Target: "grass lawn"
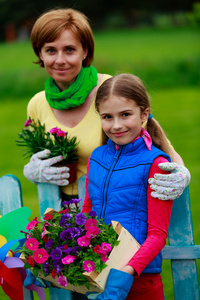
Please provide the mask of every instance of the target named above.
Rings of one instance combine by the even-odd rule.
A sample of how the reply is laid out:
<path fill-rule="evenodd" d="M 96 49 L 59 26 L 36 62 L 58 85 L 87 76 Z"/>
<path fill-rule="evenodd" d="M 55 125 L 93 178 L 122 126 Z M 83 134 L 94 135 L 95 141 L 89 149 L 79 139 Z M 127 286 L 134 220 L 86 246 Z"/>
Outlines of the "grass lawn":
<path fill-rule="evenodd" d="M 165 130 L 173 146 L 182 157 L 192 176 L 190 186 L 191 206 L 193 221 L 195 243 L 200 245 L 200 231 L 199 222 L 200 208 L 198 196 L 198 190 L 200 179 L 200 165 L 199 161 L 200 145 L 199 135 L 200 129 L 200 107 L 199 103 L 200 95 L 199 85 L 200 81 L 200 65 L 198 68 L 200 46 L 199 33 L 189 28 L 181 28 L 177 29 L 150 29 L 130 30 L 117 32 L 95 33 L 95 39 L 96 45 L 94 66 L 101 72 L 112 74 L 119 72 L 132 72 L 141 77 L 145 82 L 152 99 L 152 114 L 160 123 Z M 33 217 L 39 216 L 39 211 L 36 186 L 27 180 L 23 175 L 23 165 L 29 161 L 22 158 L 22 149 L 14 144 L 26 119 L 26 108 L 30 97 L 43 88 L 46 75 L 39 67 L 33 64 L 34 56 L 28 41 L 8 45 L 0 44 L 1 69 L 0 76 L 1 109 L 0 114 L 1 126 L 0 135 L 1 145 L 0 152 L 1 156 L 0 171 L 0 176 L 7 174 L 14 174 L 20 179 L 22 186 L 23 200 L 24 206 L 29 206 L 33 213 Z M 163 278 L 166 300 L 173 300 L 173 287 L 169 262 L 165 261 L 163 265 Z M 9 299 L 0 288 L 0 299 L 5 300 Z M 200 277 L 200 268 L 198 263 L 199 279 Z M 37 295 L 34 300 L 38 300 Z"/>

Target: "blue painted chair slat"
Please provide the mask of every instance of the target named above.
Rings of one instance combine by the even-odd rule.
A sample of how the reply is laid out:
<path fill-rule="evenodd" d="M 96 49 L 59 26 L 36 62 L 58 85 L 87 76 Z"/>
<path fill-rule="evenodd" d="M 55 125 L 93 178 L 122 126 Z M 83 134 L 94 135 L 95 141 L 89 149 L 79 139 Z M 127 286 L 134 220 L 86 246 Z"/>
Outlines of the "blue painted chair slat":
<path fill-rule="evenodd" d="M 58 186 L 46 183 L 38 183 L 37 186 L 38 195 L 40 212 L 41 219 L 43 219 L 44 215 L 45 212 L 47 208 L 52 208 L 57 211 L 61 209 L 61 202 L 60 189 Z M 51 288 L 49 289 L 50 299 L 53 300 L 61 300 L 59 299 L 67 300 L 71 300 L 73 299 L 72 294 L 70 291 L 62 289 L 55 288 Z"/>
<path fill-rule="evenodd" d="M 163 250 L 162 251 L 162 255 L 163 259 L 174 259 L 172 260 L 179 259 L 200 259 L 200 245 L 192 245 L 190 246 L 165 246 Z"/>
<path fill-rule="evenodd" d="M 173 202 L 173 205 L 170 223 L 168 235 L 169 242 L 169 246 L 189 246 L 193 247 L 194 243 L 193 227 L 192 222 L 192 217 L 190 207 L 190 202 L 189 187 L 187 187 L 179 198 Z M 172 273 L 173 277 L 174 291 L 174 295 L 176 300 L 186 300 L 190 299 L 199 300 L 199 285 L 198 281 L 196 261 L 194 257 L 191 259 L 175 259 L 171 258 Z M 178 254 L 182 255 L 182 253 L 177 251 Z"/>
<path fill-rule="evenodd" d="M 1 177 L 0 178 L 0 213 L 2 216 L 14 210 L 22 207 L 22 201 L 21 184 L 19 180 L 16 176 L 12 175 L 6 175 Z M 33 293 L 27 289 L 23 287 L 24 300 L 33 300 Z"/>
<path fill-rule="evenodd" d="M 19 208 L 22 207 L 22 201 L 21 184 L 19 180 L 16 176 L 12 175 L 5 175 L 0 178 L 0 214 L 3 215 L 11 211 Z"/>

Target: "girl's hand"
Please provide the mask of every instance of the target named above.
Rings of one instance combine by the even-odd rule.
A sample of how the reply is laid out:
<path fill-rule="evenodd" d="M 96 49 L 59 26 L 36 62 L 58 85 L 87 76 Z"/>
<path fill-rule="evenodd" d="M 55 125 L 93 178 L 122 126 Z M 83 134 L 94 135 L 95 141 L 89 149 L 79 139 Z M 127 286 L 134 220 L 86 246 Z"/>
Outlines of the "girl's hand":
<path fill-rule="evenodd" d="M 62 167 L 58 168 L 56 167 L 52 167 L 52 165 L 63 160 L 63 156 L 59 156 L 52 158 L 48 158 L 50 151 L 46 149 L 46 150 L 41 151 L 33 155 L 32 156 L 30 161 L 28 164 L 24 166 L 24 176 L 29 180 L 34 183 L 49 183 L 54 184 L 60 186 L 65 186 L 69 184 L 69 181 L 66 179 L 70 177 L 69 173 L 69 168 L 67 167 Z"/>
<path fill-rule="evenodd" d="M 124 272 L 125 272 L 133 276 L 135 273 L 135 271 L 131 266 L 127 265 L 120 270 Z"/>
<path fill-rule="evenodd" d="M 154 190 L 151 194 L 152 197 L 157 198 L 161 200 L 173 200 L 179 197 L 183 192 L 186 186 L 189 184 L 191 177 L 189 170 L 185 167 L 176 163 L 169 163 L 165 162 L 167 163 L 161 163 L 158 165 L 161 170 L 172 172 L 169 174 L 156 174 L 155 173 L 154 178 L 150 178 L 148 181 L 150 185 L 150 188 Z"/>

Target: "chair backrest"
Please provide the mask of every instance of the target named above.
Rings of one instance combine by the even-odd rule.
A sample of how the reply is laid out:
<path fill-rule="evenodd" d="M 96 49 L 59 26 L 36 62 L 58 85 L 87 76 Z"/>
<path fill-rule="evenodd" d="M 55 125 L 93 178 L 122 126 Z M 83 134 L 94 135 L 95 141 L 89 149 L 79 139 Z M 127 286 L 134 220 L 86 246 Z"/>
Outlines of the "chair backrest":
<path fill-rule="evenodd" d="M 21 184 L 17 177 L 13 175 L 7 175 L 0 177 L 0 215 L 4 215 L 9 212 L 22 206 L 22 199 Z M 61 201 L 59 188 L 56 186 L 48 184 L 38 184 L 37 186 L 38 190 L 38 194 L 40 210 L 41 217 L 42 217 L 47 207 L 52 208 L 56 210 L 59 210 L 61 206 Z M 71 292 L 63 289 L 53 288 L 49 289 L 50 300 L 61 300 L 59 299 L 68 300 L 72 300 L 73 298 Z M 24 296 L 24 300 L 32 300 L 34 299 L 32 291 L 31 291 L 23 287 Z"/>
<path fill-rule="evenodd" d="M 174 201 L 168 235 L 169 241 L 169 246 L 165 246 L 162 252 L 163 256 L 163 259 L 171 259 L 172 273 L 174 288 L 174 296 L 175 300 L 199 300 L 199 286 L 197 272 L 196 259 L 200 258 L 200 245 L 194 245 L 194 241 L 192 221 L 190 206 L 189 188 L 187 187 L 182 195 Z M 4 215 L 10 211 L 18 208 L 22 206 L 21 182 L 13 175 L 6 175 L 0 178 L 0 214 Z M 37 184 L 40 211 L 41 217 L 42 217 L 47 207 L 57 210 L 61 209 L 61 200 L 59 187 L 49 184 Z M 60 299 L 67 300 L 72 300 L 73 296 L 71 292 L 63 289 L 51 288 L 49 290 L 51 300 L 56 300 Z M 85 174 L 78 181 L 78 188 L 79 198 L 84 199 L 85 193 Z M 33 300 L 32 292 L 24 288 L 24 300 Z"/>

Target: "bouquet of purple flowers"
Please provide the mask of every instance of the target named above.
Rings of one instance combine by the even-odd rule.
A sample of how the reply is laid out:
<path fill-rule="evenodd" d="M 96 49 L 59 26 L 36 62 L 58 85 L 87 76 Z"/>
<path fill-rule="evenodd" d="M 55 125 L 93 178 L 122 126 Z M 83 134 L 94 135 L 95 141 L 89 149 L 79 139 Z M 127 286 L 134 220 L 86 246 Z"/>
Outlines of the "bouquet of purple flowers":
<path fill-rule="evenodd" d="M 83 213 L 79 211 L 78 204 L 81 199 L 72 199 L 74 200 L 64 202 L 64 208 L 58 212 L 48 208 L 44 216 L 44 221 L 40 222 L 35 218 L 27 225 L 25 234 L 26 240 L 20 251 L 25 259 L 25 263 L 24 267 L 30 269 L 36 278 L 41 273 L 44 277 L 51 275 L 61 287 L 66 287 L 68 283 L 75 286 L 80 285 L 84 285 L 89 289 L 88 279 L 84 276 L 84 272 L 88 272 L 95 271 L 99 273 L 105 268 L 108 257 L 114 246 L 119 244 L 118 238 L 117 234 L 111 225 L 106 225 L 102 220 L 98 220 L 95 212 Z"/>

